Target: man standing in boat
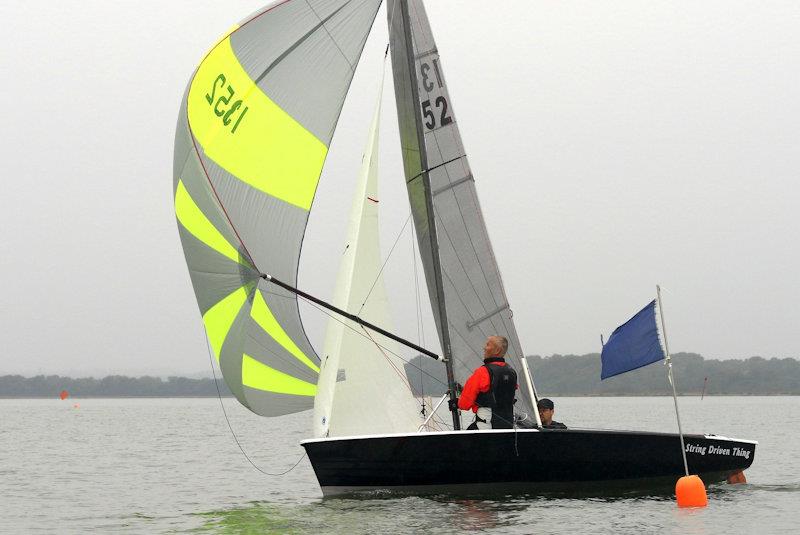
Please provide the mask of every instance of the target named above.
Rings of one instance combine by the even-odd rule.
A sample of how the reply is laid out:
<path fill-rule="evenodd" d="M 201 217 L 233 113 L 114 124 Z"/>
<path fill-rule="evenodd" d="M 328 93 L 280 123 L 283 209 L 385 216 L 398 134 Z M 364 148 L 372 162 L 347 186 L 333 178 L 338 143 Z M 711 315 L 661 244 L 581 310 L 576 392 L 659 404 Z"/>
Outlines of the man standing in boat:
<path fill-rule="evenodd" d="M 483 365 L 475 370 L 465 383 L 462 393 L 458 400 L 458 408 L 462 410 L 472 410 L 475 415 L 475 421 L 466 429 L 470 430 L 481 429 L 508 429 L 513 428 L 513 407 L 515 400 L 515 394 L 517 387 L 517 375 L 514 369 L 504 359 L 508 346 L 507 338 L 500 336 L 490 336 L 485 343 Z"/>

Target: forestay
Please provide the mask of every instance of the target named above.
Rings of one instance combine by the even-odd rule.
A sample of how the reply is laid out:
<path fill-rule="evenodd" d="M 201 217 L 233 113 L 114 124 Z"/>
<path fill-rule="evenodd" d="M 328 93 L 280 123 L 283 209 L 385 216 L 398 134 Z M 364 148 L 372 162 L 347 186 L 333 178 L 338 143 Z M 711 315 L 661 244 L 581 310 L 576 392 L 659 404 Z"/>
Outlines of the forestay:
<path fill-rule="evenodd" d="M 389 0 L 388 5 L 392 59 L 402 150 L 407 186 L 423 264 L 439 336 L 444 346 L 449 335 L 456 379 L 463 382 L 480 363 L 485 340 L 490 335 L 501 335 L 509 339 L 508 360 L 522 374 L 520 359 L 523 355 L 507 298 L 482 215 L 473 178 L 462 143 L 451 99 L 447 90 L 442 64 L 423 5 L 421 0 Z M 447 325 L 443 324 L 437 296 L 435 265 L 438 250 Z M 517 413 L 526 413 L 534 420 L 531 400 L 526 388 L 520 385 Z M 435 238 L 429 227 L 430 221 L 435 221 Z M 433 207 L 434 217 L 430 217 L 428 205 Z M 426 196 L 432 197 L 432 203 L 428 203 Z"/>
<path fill-rule="evenodd" d="M 174 161 L 174 199 L 180 237 L 209 342 L 228 386 L 243 405 L 263 416 L 284 414 L 312 408 L 320 362 L 303 329 L 296 296 L 259 278 L 264 272 L 295 286 L 302 240 L 322 167 L 348 88 L 381 0 L 288 0 L 272 5 L 240 23 L 209 51 L 192 77 L 182 102 L 176 133 Z"/>

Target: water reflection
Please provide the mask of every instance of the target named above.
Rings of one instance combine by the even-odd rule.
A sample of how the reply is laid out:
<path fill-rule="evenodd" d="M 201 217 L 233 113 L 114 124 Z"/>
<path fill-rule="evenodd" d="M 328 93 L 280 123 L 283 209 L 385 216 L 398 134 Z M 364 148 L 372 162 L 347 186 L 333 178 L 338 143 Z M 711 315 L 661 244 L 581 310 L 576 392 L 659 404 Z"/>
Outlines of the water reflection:
<path fill-rule="evenodd" d="M 190 530 L 194 532 L 207 532 L 224 534 L 275 533 L 302 533 L 301 529 L 297 523 L 297 512 L 290 507 L 276 505 L 271 503 L 253 502 L 245 506 L 223 510 L 195 514 L 206 519 L 200 527 Z"/>
<path fill-rule="evenodd" d="M 615 502 L 652 502 L 655 498 L 619 498 L 566 499 L 553 497 L 509 495 L 490 499 L 458 498 L 448 495 L 400 497 L 383 492 L 349 498 L 323 499 L 310 503 L 296 505 L 267 502 L 251 502 L 244 506 L 197 514 L 204 522 L 192 532 L 229 534 L 276 533 L 448 533 L 455 531 L 477 531 L 507 533 L 524 533 L 536 518 L 547 519 L 542 515 L 563 516 L 566 511 L 580 511 L 592 503 Z M 656 501 L 665 499 L 657 496 Z"/>
<path fill-rule="evenodd" d="M 244 506 L 196 514 L 203 519 L 203 523 L 191 532 L 228 534 L 275 533 L 380 533 L 384 532 L 401 533 L 449 533 L 456 527 L 465 530 L 489 530 L 500 527 L 511 527 L 518 522 L 516 513 L 524 512 L 530 505 L 520 500 L 506 502 L 466 499 L 448 500 L 443 497 L 435 499 L 416 497 L 391 497 L 384 495 L 376 495 L 371 499 L 358 498 L 352 499 L 320 500 L 314 503 L 299 505 L 280 505 L 268 502 L 251 502 Z"/>
<path fill-rule="evenodd" d="M 230 534 L 277 533 L 355 533 L 451 533 L 455 531 L 475 531 L 499 533 L 530 533 L 533 528 L 543 528 L 552 533 L 571 533 L 578 528 L 598 533 L 659 529 L 665 526 L 680 526 L 682 532 L 701 535 L 716 532 L 714 527 L 720 520 L 714 509 L 725 509 L 741 501 L 744 493 L 768 490 L 800 490 L 797 485 L 765 486 L 719 484 L 709 486 L 710 507 L 705 509 L 679 509 L 674 503 L 674 496 L 665 494 L 632 493 L 585 497 L 556 495 L 530 495 L 508 494 L 485 498 L 456 497 L 446 494 L 426 496 L 398 496 L 388 492 L 366 493 L 351 497 L 321 498 L 304 503 L 256 501 L 242 506 L 193 515 L 202 518 L 202 524 L 192 532 Z"/>

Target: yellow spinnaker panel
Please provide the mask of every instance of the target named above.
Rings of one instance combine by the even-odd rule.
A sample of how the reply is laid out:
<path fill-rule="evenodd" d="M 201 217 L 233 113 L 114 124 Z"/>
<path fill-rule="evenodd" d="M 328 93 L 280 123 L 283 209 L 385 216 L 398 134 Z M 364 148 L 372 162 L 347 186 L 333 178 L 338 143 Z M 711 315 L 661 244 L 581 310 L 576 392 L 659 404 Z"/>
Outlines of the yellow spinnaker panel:
<path fill-rule="evenodd" d="M 242 384 L 255 389 L 282 394 L 288 394 L 312 397 L 316 395 L 317 386 L 276 370 L 254 359 L 248 355 L 244 353 L 242 364 Z"/>
<path fill-rule="evenodd" d="M 288 335 L 280 325 L 268 307 L 260 291 L 256 290 L 251 311 L 251 316 L 261 328 L 275 340 L 279 344 L 304 364 L 319 374 L 320 369 L 310 360 Z"/>
<path fill-rule="evenodd" d="M 218 361 L 219 361 L 221 348 L 233 323 L 243 304 L 245 303 L 247 296 L 246 290 L 242 287 L 227 296 L 212 307 L 203 315 L 203 319 L 210 344 Z"/>
<path fill-rule="evenodd" d="M 175 196 L 175 210 L 177 218 L 184 228 L 201 241 L 219 253 L 229 258 L 235 262 L 240 262 L 239 252 L 234 248 L 203 213 L 191 197 L 183 184 L 182 180 L 179 180 Z M 247 265 L 242 258 L 241 263 Z"/>
<path fill-rule="evenodd" d="M 209 55 L 222 41 L 226 39 L 235 31 L 241 26 L 239 24 L 235 24 L 228 29 L 226 33 L 221 36 L 210 48 L 206 53 L 204 57 Z"/>
<path fill-rule="evenodd" d="M 187 101 L 189 124 L 192 132 L 209 158 L 242 181 L 277 198 L 306 210 L 310 208 L 327 151 L 326 145 L 307 130 L 266 96 L 246 73 L 234 53 L 228 36 L 212 50 L 200 66 L 191 83 Z"/>

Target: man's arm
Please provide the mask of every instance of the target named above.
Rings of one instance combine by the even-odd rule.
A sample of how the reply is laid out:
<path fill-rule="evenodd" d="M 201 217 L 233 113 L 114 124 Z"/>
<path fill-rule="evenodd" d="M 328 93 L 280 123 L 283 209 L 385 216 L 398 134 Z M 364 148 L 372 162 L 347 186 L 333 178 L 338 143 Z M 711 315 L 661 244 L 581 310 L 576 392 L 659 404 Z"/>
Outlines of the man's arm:
<path fill-rule="evenodd" d="M 471 410 L 479 393 L 488 389 L 489 378 L 488 372 L 483 365 L 469 377 L 465 384 L 461 395 L 458 400 L 458 408 L 462 410 Z"/>

